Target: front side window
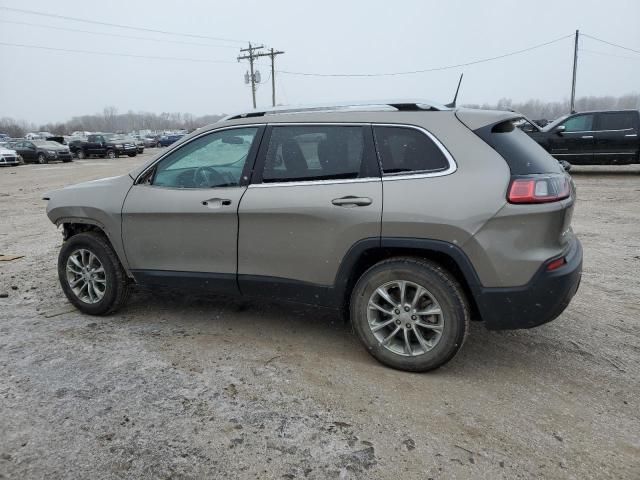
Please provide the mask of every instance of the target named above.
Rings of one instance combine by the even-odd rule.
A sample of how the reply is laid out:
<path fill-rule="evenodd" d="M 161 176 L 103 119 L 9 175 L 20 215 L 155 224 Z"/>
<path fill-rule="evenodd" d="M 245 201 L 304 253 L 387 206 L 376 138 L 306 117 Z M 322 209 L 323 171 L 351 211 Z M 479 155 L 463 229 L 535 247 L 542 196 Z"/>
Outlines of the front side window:
<path fill-rule="evenodd" d="M 157 164 L 151 183 L 156 186 L 180 188 L 205 188 L 239 186 L 246 161 L 258 131 L 257 127 L 240 128 L 224 130 L 199 137 L 183 145 L 171 153 Z"/>
<path fill-rule="evenodd" d="M 570 118 L 563 123 L 566 132 L 571 132 L 592 131 L 593 127 L 593 117 L 592 113 L 587 115 L 578 115 Z"/>
<path fill-rule="evenodd" d="M 405 172 L 435 172 L 449 169 L 449 163 L 444 153 L 433 140 L 424 133 L 413 128 L 401 127 L 375 126 L 374 130 L 376 146 L 381 159 L 383 174 L 395 174 Z"/>
<path fill-rule="evenodd" d="M 603 113 L 599 114 L 599 126 L 598 130 L 624 130 L 633 129 L 635 125 L 635 119 L 636 115 L 632 112 L 616 112 L 614 113 Z"/>
<path fill-rule="evenodd" d="M 362 126 L 318 126 L 274 126 L 270 138 L 262 178 L 263 182 L 277 182 L 315 180 L 348 179 L 361 176 L 365 149 L 364 130 Z"/>

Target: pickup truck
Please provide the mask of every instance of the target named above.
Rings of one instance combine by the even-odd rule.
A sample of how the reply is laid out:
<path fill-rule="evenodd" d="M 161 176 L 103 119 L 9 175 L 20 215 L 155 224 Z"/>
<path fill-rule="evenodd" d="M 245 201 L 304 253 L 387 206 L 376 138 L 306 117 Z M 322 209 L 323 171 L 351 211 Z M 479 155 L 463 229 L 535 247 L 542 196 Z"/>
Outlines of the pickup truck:
<path fill-rule="evenodd" d="M 137 146 L 129 140 L 126 140 L 113 135 L 103 134 L 92 134 L 88 136 L 86 141 L 76 141 L 70 142 L 69 147 L 72 153 L 79 159 L 89 158 L 91 156 L 97 156 L 109 158 L 116 158 L 122 155 L 126 155 L 133 157 L 137 155 Z"/>
<path fill-rule="evenodd" d="M 640 163 L 640 110 L 607 110 L 575 113 L 561 117 L 544 127 L 540 127 L 532 122 L 525 122 L 518 126 L 557 159 L 578 165 L 612 165 Z"/>

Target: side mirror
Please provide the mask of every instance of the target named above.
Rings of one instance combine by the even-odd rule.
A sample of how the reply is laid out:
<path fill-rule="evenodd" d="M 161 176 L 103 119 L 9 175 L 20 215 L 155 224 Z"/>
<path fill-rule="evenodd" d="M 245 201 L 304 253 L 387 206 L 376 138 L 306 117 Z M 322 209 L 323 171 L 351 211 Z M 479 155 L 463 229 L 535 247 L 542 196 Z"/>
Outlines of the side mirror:
<path fill-rule="evenodd" d="M 560 135 L 566 130 L 566 127 L 563 125 L 558 125 L 560 126 L 555 127 L 554 131 Z"/>

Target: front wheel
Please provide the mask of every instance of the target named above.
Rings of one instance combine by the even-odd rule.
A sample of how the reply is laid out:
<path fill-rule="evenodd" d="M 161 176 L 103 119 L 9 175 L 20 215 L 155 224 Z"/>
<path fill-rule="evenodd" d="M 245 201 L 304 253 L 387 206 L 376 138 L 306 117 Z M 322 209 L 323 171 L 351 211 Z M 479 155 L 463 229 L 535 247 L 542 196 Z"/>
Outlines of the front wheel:
<path fill-rule="evenodd" d="M 371 355 L 384 364 L 397 369 L 418 372 L 436 369 L 451 360 L 461 347 L 469 329 L 469 309 L 462 288 L 453 276 L 436 263 L 416 258 L 394 258 L 376 264 L 363 274 L 356 284 L 351 296 L 350 311 L 351 321 L 358 336 Z"/>
<path fill-rule="evenodd" d="M 58 275 L 61 286 L 65 294 L 71 303 L 82 312 L 93 315 L 104 315 L 114 312 L 123 306 L 129 296 L 130 286 L 125 273 L 116 255 L 104 236 L 95 232 L 87 232 L 75 235 L 65 242 L 60 251 L 58 261 Z"/>
<path fill-rule="evenodd" d="M 37 160 L 39 164 L 47 164 L 48 162 L 48 161 L 45 155 L 41 153 L 37 156 Z"/>
<path fill-rule="evenodd" d="M 116 152 L 113 150 L 111 149 L 106 152 L 106 158 L 113 159 L 115 159 L 117 156 Z"/>
<path fill-rule="evenodd" d="M 76 156 L 77 154 L 77 158 L 81 160 L 86 158 L 87 157 L 86 153 L 82 150 L 78 150 Z"/>

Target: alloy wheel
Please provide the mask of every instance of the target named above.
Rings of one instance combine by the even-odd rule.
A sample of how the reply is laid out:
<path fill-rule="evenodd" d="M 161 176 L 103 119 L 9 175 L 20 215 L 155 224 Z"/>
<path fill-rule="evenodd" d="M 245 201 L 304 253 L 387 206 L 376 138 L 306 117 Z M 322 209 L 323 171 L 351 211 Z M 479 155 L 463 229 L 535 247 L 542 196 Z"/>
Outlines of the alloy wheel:
<path fill-rule="evenodd" d="M 445 321 L 442 310 L 436 299 L 425 287 L 413 282 L 402 280 L 394 280 L 380 285 L 370 296 L 367 309 L 367 321 L 373 335 L 384 348 L 396 354 L 404 356 L 417 356 L 428 352 L 436 346 L 442 336 Z"/>
<path fill-rule="evenodd" d="M 66 263 L 66 278 L 70 288 L 78 299 L 87 304 L 94 304 L 100 302 L 104 296 L 107 284 L 105 269 L 96 255 L 88 249 L 76 249 L 69 256 Z"/>

